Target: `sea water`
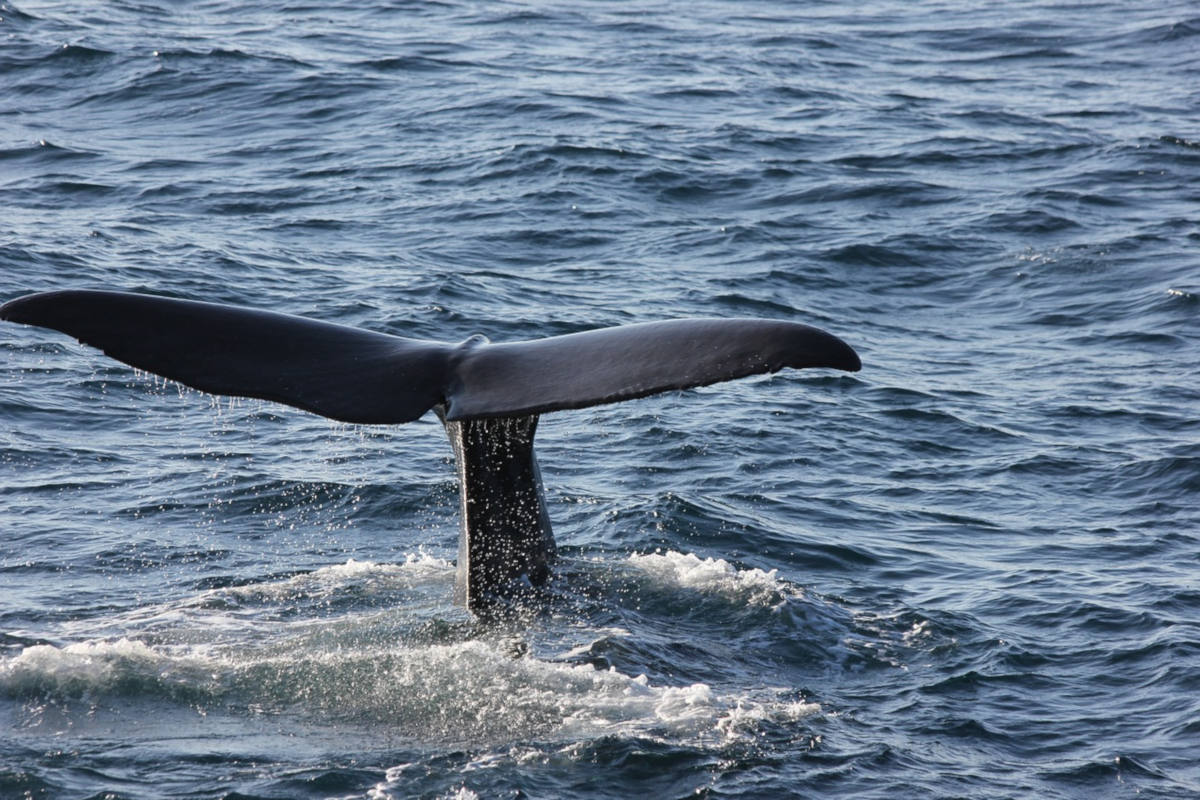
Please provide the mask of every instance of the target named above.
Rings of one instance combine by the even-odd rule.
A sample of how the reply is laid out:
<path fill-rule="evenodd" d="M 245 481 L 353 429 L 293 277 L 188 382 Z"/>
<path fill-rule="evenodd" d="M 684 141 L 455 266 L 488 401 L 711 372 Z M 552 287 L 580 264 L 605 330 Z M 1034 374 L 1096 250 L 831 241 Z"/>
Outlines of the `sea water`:
<path fill-rule="evenodd" d="M 538 446 L 561 557 L 546 605 L 507 625 L 483 625 L 451 602 L 459 506 L 450 449 L 435 418 L 397 427 L 346 426 L 268 402 L 209 397 L 134 371 L 54 331 L 3 324 L 0 336 L 0 797 L 22 798 L 1197 797 L 1200 786 L 1200 13 L 1194 3 L 934 2 L 261 2 L 126 0 L 101 4 L 25 0 L 0 4 L 0 299 L 64 287 L 132 290 L 266 308 L 422 339 L 515 341 L 633 322 L 694 316 L 783 318 L 828 328 L 861 352 L 862 372 L 796 371 L 542 418 Z"/>

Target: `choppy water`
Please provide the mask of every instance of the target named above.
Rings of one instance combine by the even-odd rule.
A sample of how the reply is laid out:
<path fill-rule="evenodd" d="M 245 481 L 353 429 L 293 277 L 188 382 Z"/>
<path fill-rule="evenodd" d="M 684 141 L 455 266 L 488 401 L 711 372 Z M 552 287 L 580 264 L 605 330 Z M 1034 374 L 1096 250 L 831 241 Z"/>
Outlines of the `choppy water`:
<path fill-rule="evenodd" d="M 51 331 L 6 325 L 0 333 L 0 798 L 721 797 L 1195 797 L 1200 790 L 1200 13 L 1194 3 L 618 3 L 23 2 L 0 5 L 0 299 L 58 287 L 122 288 L 253 305 L 419 337 L 517 339 L 670 316 L 762 316 L 820 324 L 856 345 L 866 365 L 860 374 L 793 373 L 543 418 L 538 440 L 563 562 L 552 605 L 520 626 L 484 629 L 450 602 L 458 503 L 449 449 L 435 419 L 395 428 L 353 428 L 266 403 L 218 401 L 143 377 Z"/>

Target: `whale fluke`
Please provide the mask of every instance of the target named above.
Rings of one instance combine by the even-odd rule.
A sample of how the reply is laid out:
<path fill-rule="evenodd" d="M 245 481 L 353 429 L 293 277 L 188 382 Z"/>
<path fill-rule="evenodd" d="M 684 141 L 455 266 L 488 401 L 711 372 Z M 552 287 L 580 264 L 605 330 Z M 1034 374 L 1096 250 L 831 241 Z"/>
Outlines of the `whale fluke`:
<path fill-rule="evenodd" d="M 407 339 L 291 315 L 211 303 L 112 291 L 67 290 L 27 295 L 0 306 L 0 319 L 52 328 L 68 334 L 127 364 L 213 394 L 252 397 L 280 402 L 341 421 L 356 423 L 403 423 L 418 419 L 442 399 L 453 345 Z"/>
<path fill-rule="evenodd" d="M 416 340 L 274 312 L 209 303 L 122 292 L 71 290 L 28 295 L 0 306 L 0 319 L 52 328 L 67 333 L 121 361 L 206 392 L 274 400 L 345 422 L 387 424 L 413 421 L 441 402 L 450 420 L 535 414 L 591 406 L 790 368 L 825 367 L 854 371 L 861 366 L 855 351 L 839 339 L 819 329 L 797 323 L 755 319 L 687 319 L 605 328 L 525 342 L 489 344 L 477 336 L 458 344 Z"/>
<path fill-rule="evenodd" d="M 365 424 L 405 423 L 436 410 L 455 448 L 464 504 L 456 597 L 476 612 L 545 580 L 553 557 L 553 541 L 532 445 L 539 413 L 587 407 L 790 368 L 824 367 L 857 372 L 862 364 L 851 346 L 823 330 L 794 322 L 754 319 L 686 319 L 611 327 L 529 341 L 492 344 L 477 335 L 457 344 L 410 339 L 291 315 L 212 303 L 113 291 L 69 290 L 28 295 L 0 305 L 0 319 L 57 329 L 128 364 L 209 393 L 274 400 L 341 421 Z"/>

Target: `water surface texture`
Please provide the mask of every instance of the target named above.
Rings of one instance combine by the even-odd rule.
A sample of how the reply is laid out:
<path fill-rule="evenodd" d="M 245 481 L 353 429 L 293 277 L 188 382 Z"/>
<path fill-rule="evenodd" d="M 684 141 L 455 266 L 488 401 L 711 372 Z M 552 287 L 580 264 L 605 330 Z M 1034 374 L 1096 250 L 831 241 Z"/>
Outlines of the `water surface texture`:
<path fill-rule="evenodd" d="M 350 427 L 267 402 L 218 400 L 135 372 L 50 330 L 0 325 L 0 798 L 1037 798 L 1196 797 L 1200 789 L 1200 14 L 1195 2 L 463 2 L 36 2 L 0 4 L 0 299 L 66 287 L 134 290 L 262 307 L 419 338 L 518 340 L 618 324 L 688 316 L 752 316 L 817 324 L 849 340 L 864 357 L 862 373 L 792 372 L 542 418 L 538 443 L 562 560 L 548 606 L 514 625 L 483 627 L 451 602 L 459 504 L 449 446 L 434 416 L 406 426 Z"/>

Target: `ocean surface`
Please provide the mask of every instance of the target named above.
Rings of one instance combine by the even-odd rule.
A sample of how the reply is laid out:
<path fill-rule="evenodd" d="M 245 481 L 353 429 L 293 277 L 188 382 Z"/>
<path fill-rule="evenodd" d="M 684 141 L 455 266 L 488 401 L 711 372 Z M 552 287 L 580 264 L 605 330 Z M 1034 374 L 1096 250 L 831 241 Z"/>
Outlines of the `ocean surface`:
<path fill-rule="evenodd" d="M 131 290 L 267 308 L 421 339 L 517 341 L 617 324 L 691 316 L 778 318 L 823 326 L 862 354 L 862 372 L 792 371 L 541 418 L 538 449 L 561 557 L 549 602 L 514 622 L 485 625 L 451 602 L 459 504 L 451 451 L 434 415 L 405 426 L 349 426 L 269 402 L 211 397 L 133 370 L 52 330 L 0 324 L 0 798 L 49 798 L 1191 798 L 1200 796 L 1200 7 L 1194 2 L 546 2 L 4 1 L 0 6 L 0 300 L 63 287 Z"/>

